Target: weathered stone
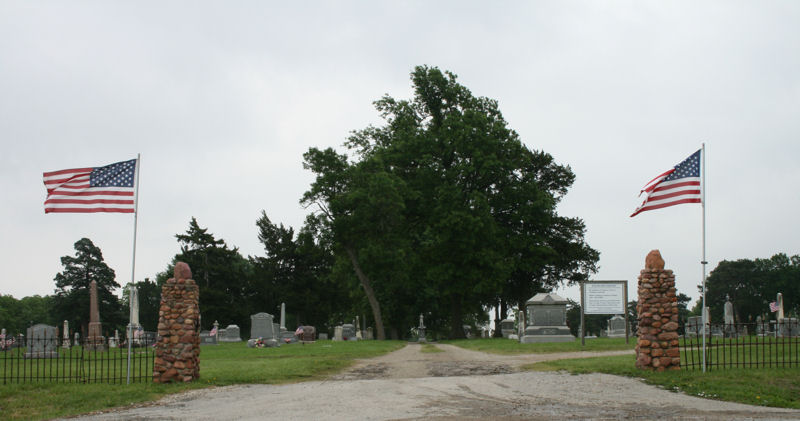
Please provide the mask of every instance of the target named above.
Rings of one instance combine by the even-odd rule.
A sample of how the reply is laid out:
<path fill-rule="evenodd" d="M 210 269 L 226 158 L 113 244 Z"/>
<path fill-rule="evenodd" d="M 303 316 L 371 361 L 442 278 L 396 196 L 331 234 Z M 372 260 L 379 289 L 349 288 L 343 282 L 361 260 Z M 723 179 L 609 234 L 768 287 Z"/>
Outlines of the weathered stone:
<path fill-rule="evenodd" d="M 670 270 L 664 270 L 664 262 L 658 250 L 653 250 L 646 256 L 645 269 L 640 271 L 638 290 L 639 301 L 637 305 L 638 321 L 638 332 L 639 336 L 636 348 L 636 368 L 662 371 L 675 367 L 680 368 L 680 359 L 679 344 L 677 332 L 677 304 L 674 273 Z"/>
<path fill-rule="evenodd" d="M 174 274 L 173 278 L 176 280 L 185 279 L 191 279 L 192 275 L 190 267 L 186 263 L 182 262 L 176 262 L 174 269 Z"/>
<path fill-rule="evenodd" d="M 190 381 L 199 377 L 199 344 L 198 323 L 195 316 L 199 313 L 199 291 L 197 286 L 191 278 L 191 271 L 186 263 L 178 262 L 175 269 L 175 277 L 167 281 L 162 288 L 162 296 L 159 314 L 159 334 L 163 339 L 156 344 L 156 356 L 153 369 L 153 381 L 157 383 Z"/>
<path fill-rule="evenodd" d="M 663 270 L 665 263 L 658 250 L 653 250 L 646 255 L 645 268 L 649 270 Z"/>

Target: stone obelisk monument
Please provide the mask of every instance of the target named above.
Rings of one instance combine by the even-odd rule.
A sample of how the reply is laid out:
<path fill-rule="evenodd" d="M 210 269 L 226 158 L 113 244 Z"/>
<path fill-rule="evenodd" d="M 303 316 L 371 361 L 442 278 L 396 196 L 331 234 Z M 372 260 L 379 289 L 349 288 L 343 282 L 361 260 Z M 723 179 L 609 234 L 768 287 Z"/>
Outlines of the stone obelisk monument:
<path fill-rule="evenodd" d="M 88 350 L 92 350 L 101 351 L 105 350 L 105 341 L 102 335 L 102 326 L 100 320 L 97 293 L 97 285 L 95 280 L 92 280 L 90 284 L 90 321 L 88 327 L 88 334 L 86 344 Z"/>

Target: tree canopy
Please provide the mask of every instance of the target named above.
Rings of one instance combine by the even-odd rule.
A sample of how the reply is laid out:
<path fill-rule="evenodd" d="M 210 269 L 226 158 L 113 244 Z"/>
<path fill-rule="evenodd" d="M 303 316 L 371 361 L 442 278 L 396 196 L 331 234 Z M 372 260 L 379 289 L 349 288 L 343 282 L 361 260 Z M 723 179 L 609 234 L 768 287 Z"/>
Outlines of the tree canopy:
<path fill-rule="evenodd" d="M 599 253 L 585 244 L 583 220 L 559 216 L 555 208 L 575 179 L 569 167 L 556 164 L 548 153 L 528 149 L 502 117 L 496 101 L 475 95 L 457 82 L 455 74 L 420 65 L 410 74 L 415 94 L 412 100 L 397 100 L 387 95 L 374 104 L 387 124 L 354 132 L 346 143 L 351 155 L 312 148 L 304 155 L 305 166 L 317 176 L 301 203 L 315 205 L 321 226 L 332 238 L 337 257 L 349 261 L 369 302 L 380 337 L 384 320 L 403 331 L 413 324 L 418 313 L 429 313 L 432 326 L 448 327 L 451 337 L 463 337 L 464 315 L 483 311 L 483 307 L 501 301 L 521 304 L 537 290 L 586 278 L 595 268 Z"/>
<path fill-rule="evenodd" d="M 743 323 L 754 322 L 758 315 L 769 315 L 769 303 L 776 300 L 777 293 L 783 293 L 785 313 L 800 314 L 800 256 L 796 255 L 790 257 L 780 252 L 770 258 L 742 259 L 732 261 L 722 260 L 706 279 L 706 304 L 709 308 L 712 321 L 722 321 L 726 296 L 729 296 L 733 304 L 735 321 Z M 698 290 L 702 291 L 702 286 L 698 285 Z"/>
<path fill-rule="evenodd" d="M 115 272 L 104 261 L 101 250 L 89 238 L 83 238 L 74 243 L 75 256 L 61 256 L 61 262 L 64 267 L 63 271 L 57 274 L 54 279 L 56 285 L 55 294 L 53 298 L 53 311 L 57 321 L 68 320 L 72 329 L 87 329 L 90 315 L 90 294 L 89 289 L 91 281 L 96 281 L 100 318 L 105 332 L 113 332 L 113 329 L 122 329 L 127 323 L 127 315 L 123 313 L 118 297 L 114 294 L 114 290 L 120 287 L 115 278 Z"/>

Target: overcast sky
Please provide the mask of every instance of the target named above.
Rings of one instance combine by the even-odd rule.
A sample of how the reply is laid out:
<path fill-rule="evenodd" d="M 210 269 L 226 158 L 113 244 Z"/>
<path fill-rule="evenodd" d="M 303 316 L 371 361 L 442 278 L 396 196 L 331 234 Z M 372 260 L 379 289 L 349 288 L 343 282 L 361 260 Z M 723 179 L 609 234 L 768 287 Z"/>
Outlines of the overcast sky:
<path fill-rule="evenodd" d="M 371 102 L 386 94 L 399 98 L 411 97 L 410 71 L 423 63 L 453 72 L 476 95 L 497 99 L 505 118 L 529 148 L 546 151 L 575 172 L 577 180 L 559 208 L 561 214 L 585 219 L 588 243 L 601 252 L 597 280 L 628 280 L 631 298 L 636 298 L 636 282 L 648 250 L 660 249 L 668 267 L 676 272 L 678 291 L 697 299 L 701 277 L 701 205 L 683 205 L 628 217 L 641 201 L 637 192 L 651 178 L 677 164 L 706 143 L 708 259 L 712 270 L 720 260 L 800 253 L 799 195 L 796 183 L 800 178 L 800 2 L 593 1 L 485 2 L 481 1 L 305 2 L 39 2 L 0 0 L 0 235 L 0 293 L 17 296 L 53 294 L 61 256 L 74 254 L 73 243 L 86 236 L 99 246 L 121 285 L 130 282 L 134 216 L 121 214 L 44 214 L 42 172 L 77 167 L 100 166 L 141 156 L 136 280 L 156 276 L 179 250 L 174 234 L 186 231 L 191 217 L 246 255 L 264 255 L 254 224 L 262 209 L 273 220 L 299 229 L 307 212 L 297 203 L 313 178 L 302 166 L 302 153 L 311 147 L 341 147 L 348 132 L 381 122 Z M 578 300 L 575 287 L 558 293 Z"/>

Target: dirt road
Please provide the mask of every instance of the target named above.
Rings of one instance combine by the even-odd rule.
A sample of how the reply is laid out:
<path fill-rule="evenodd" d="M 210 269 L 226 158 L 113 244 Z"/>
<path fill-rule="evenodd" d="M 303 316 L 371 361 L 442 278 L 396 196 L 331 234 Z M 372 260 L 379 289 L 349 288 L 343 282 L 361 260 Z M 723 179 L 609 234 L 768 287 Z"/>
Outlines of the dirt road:
<path fill-rule="evenodd" d="M 666 391 L 629 378 L 600 374 L 580 375 L 546 372 L 520 372 L 519 367 L 524 364 L 553 359 L 633 353 L 629 351 L 605 353 L 574 353 L 503 356 L 465 350 L 451 345 L 437 345 L 444 353 L 421 353 L 419 345 L 411 344 L 402 349 L 378 358 L 359 361 L 350 369 L 327 380 L 286 385 L 247 385 L 198 390 L 167 397 L 153 405 L 105 413 L 82 418 L 88 420 L 218 420 L 222 419 L 341 420 L 396 420 L 527 419 L 538 420 L 571 418 L 604 420 L 631 419 L 749 420 L 800 419 L 800 411 L 759 407 L 704 399 Z"/>

